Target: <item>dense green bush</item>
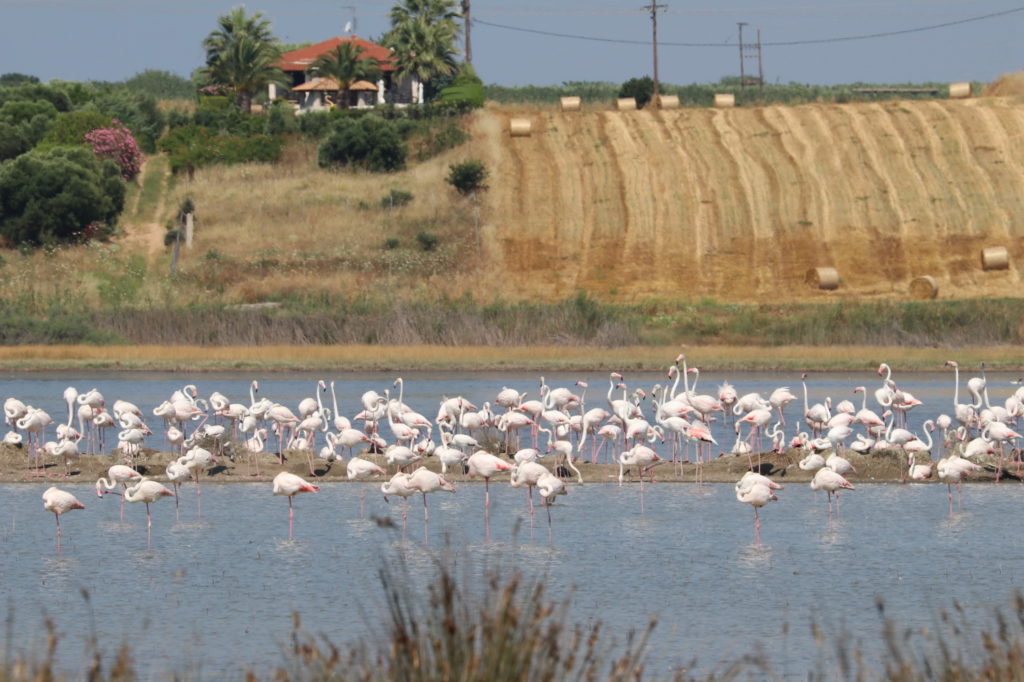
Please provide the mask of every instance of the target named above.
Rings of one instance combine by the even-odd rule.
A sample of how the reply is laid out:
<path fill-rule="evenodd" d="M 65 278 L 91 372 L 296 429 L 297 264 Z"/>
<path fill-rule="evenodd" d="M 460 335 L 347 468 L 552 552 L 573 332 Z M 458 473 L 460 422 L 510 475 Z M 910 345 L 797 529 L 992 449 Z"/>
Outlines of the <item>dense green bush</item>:
<path fill-rule="evenodd" d="M 132 132 L 142 150 L 153 154 L 156 150 L 156 143 L 164 129 L 166 117 L 158 108 L 156 99 L 151 95 L 143 93 L 136 93 L 123 89 L 115 89 L 98 95 L 92 102 L 92 106 L 105 115 L 120 121 Z"/>
<path fill-rule="evenodd" d="M 90 150 L 83 147 L 59 147 L 46 151 L 31 151 L 0 166 L 0 235 L 10 244 L 41 244 L 76 240 L 95 230 L 98 223 L 114 224 L 123 207 L 126 187 L 114 162 L 99 160 Z"/>
<path fill-rule="evenodd" d="M 634 78 L 627 81 L 620 88 L 618 94 L 618 98 L 634 98 L 636 102 L 637 108 L 642 109 L 650 100 L 653 94 L 653 80 L 648 75 L 640 78 Z"/>
<path fill-rule="evenodd" d="M 487 188 L 485 181 L 487 177 L 487 169 L 481 160 L 471 160 L 449 166 L 449 174 L 446 180 L 461 194 L 465 196 Z"/>
<path fill-rule="evenodd" d="M 279 160 L 284 143 L 284 137 L 277 135 L 232 135 L 218 134 L 204 127 L 191 125 L 170 130 L 158 145 L 161 150 L 168 153 L 171 168 L 173 172 L 184 170 L 191 174 L 197 168 L 215 163 L 275 162 Z"/>
<path fill-rule="evenodd" d="M 148 95 L 158 99 L 195 99 L 195 85 L 188 79 L 168 71 L 152 69 L 147 69 L 125 80 L 124 84 L 127 89 L 133 92 Z"/>
<path fill-rule="evenodd" d="M 483 83 L 476 74 L 471 64 L 463 64 L 460 72 L 454 79 L 451 84 L 440 91 L 438 98 L 439 102 L 461 102 L 473 108 L 481 108 L 484 103 L 484 90 Z"/>
<path fill-rule="evenodd" d="M 85 109 L 58 114 L 48 132 L 41 140 L 39 144 L 41 148 L 46 149 L 62 146 L 88 146 L 83 137 L 88 133 L 99 128 L 109 128 L 112 124 L 112 118 L 94 109 Z"/>
<path fill-rule="evenodd" d="M 0 87 L 14 87 L 26 84 L 40 83 L 38 77 L 14 72 L 9 72 L 0 75 Z"/>
<path fill-rule="evenodd" d="M 14 87 L 0 87 L 0 106 L 9 101 L 40 101 L 44 100 L 50 102 L 58 112 L 66 112 L 72 109 L 71 100 L 66 92 L 61 89 L 47 85 L 35 83 L 36 84 L 26 84 Z"/>
<path fill-rule="evenodd" d="M 335 124 L 335 131 L 320 146 L 318 158 L 320 167 L 354 166 L 377 172 L 385 172 L 403 169 L 405 165 L 406 150 L 397 126 L 393 122 L 384 120 L 375 116 L 365 116 L 356 120 L 341 117 Z"/>
<path fill-rule="evenodd" d="M 380 203 L 383 208 L 392 208 L 404 206 L 412 201 L 414 197 L 412 193 L 408 191 L 396 189 L 392 188 L 389 193 L 382 198 Z"/>
<path fill-rule="evenodd" d="M 290 102 L 280 100 L 273 103 L 270 107 L 265 120 L 264 133 L 270 135 L 279 135 L 287 133 L 294 133 L 298 131 L 299 125 L 295 115 L 294 108 Z"/>
<path fill-rule="evenodd" d="M 57 111 L 50 102 L 45 100 L 27 101 L 9 101 L 0 106 L 0 161 L 13 158 L 30 150 L 45 136 L 57 115 Z"/>

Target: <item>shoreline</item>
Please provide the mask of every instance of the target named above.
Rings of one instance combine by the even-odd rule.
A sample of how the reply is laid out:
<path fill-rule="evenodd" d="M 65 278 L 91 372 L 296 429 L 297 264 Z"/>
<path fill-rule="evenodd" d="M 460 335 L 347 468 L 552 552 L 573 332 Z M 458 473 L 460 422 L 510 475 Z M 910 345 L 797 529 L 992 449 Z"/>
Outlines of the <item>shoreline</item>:
<path fill-rule="evenodd" d="M 288 471 L 316 483 L 349 483 L 379 487 L 392 473 L 383 456 L 364 453 L 357 455 L 389 470 L 389 474 L 361 481 L 348 481 L 344 462 L 330 464 L 321 459 L 314 459 L 313 464 L 318 476 L 311 476 L 305 455 L 296 451 L 286 451 L 286 463 L 281 465 L 276 454 L 262 452 L 259 459 L 260 479 L 248 474 L 248 454 L 237 456 L 233 462 L 225 455 L 218 456 L 218 465 L 202 475 L 201 484 L 259 483 L 267 486 L 279 471 Z M 126 463 L 123 458 L 110 455 L 82 455 L 73 461 L 69 478 L 63 475 L 63 461 L 47 458 L 42 462 L 46 476 L 34 476 L 31 458 L 23 448 L 0 444 L 0 483 L 31 483 L 92 485 L 113 464 Z M 846 477 L 855 485 L 866 483 L 902 483 L 907 464 L 905 454 L 892 451 L 863 455 L 848 450 L 845 455 L 858 471 Z M 790 450 L 781 454 L 769 453 L 761 456 L 761 471 L 780 484 L 808 484 L 815 473 L 799 469 L 798 463 L 807 453 L 800 450 Z M 735 483 L 748 469 L 747 456 L 724 453 L 701 466 L 702 483 Z M 664 462 L 653 470 L 654 483 L 697 484 L 697 464 Z M 601 484 L 618 484 L 619 465 L 601 463 L 593 464 L 579 460 L 576 465 L 583 477 L 583 486 Z M 145 450 L 136 463 L 138 470 L 149 478 L 165 482 L 165 466 L 177 457 L 169 452 Z M 969 477 L 965 482 L 995 482 L 996 465 L 994 461 L 985 463 L 985 469 Z M 1016 465 L 1009 457 L 999 479 L 1019 485 L 1022 478 L 1015 473 Z M 483 483 L 482 479 L 470 479 L 460 472 L 450 472 L 446 475 L 453 484 Z M 432 457 L 422 463 L 433 471 L 440 472 L 440 462 Z M 571 489 L 577 487 L 577 480 L 572 472 L 564 472 Z M 554 457 L 544 457 L 541 464 L 554 470 Z M 494 479 L 496 484 L 508 484 L 508 474 Z M 630 483 L 640 483 L 634 470 Z M 934 475 L 932 479 L 923 483 L 939 483 Z M 928 462 L 919 458 L 917 464 Z M 189 480 L 182 485 L 195 484 Z"/>
<path fill-rule="evenodd" d="M 664 370 L 679 353 L 685 353 L 689 361 L 708 371 L 873 371 L 882 361 L 906 371 L 945 371 L 944 362 L 952 358 L 967 366 L 984 361 L 992 371 L 1024 371 L 1024 352 L 1014 346 L 981 346 L 966 348 L 927 348 L 855 346 L 751 346 L 682 344 L 678 345 L 605 348 L 589 346 L 538 346 L 534 347 L 325 345 L 313 346 L 161 346 L 153 345 L 107 346 L 64 345 L 60 346 L 0 346 L 0 371 L 100 370 L 201 372 L 218 371 L 467 371 L 596 371 L 601 370 L 646 371 Z"/>

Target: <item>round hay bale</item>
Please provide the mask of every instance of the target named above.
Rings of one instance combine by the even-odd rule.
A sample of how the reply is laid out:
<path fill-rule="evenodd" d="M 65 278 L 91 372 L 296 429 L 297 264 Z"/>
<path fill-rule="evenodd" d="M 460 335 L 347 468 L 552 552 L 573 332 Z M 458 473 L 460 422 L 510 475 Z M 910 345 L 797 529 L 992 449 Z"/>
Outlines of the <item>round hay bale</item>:
<path fill-rule="evenodd" d="M 983 270 L 999 270 L 1008 269 L 1009 263 L 1008 251 L 1006 247 L 989 247 L 982 250 L 981 255 L 981 262 Z"/>
<path fill-rule="evenodd" d="M 658 100 L 658 108 L 663 109 L 678 109 L 680 105 L 679 97 L 675 95 L 659 95 Z"/>
<path fill-rule="evenodd" d="M 532 124 L 530 119 L 518 118 L 510 119 L 509 129 L 511 137 L 529 137 L 531 133 Z"/>
<path fill-rule="evenodd" d="M 581 98 L 577 96 L 568 96 L 560 98 L 561 111 L 565 112 L 576 111 L 580 111 L 581 107 Z"/>
<path fill-rule="evenodd" d="M 954 83 L 950 83 L 949 88 L 949 98 L 953 99 L 970 98 L 972 95 L 972 87 L 970 82 L 956 82 Z"/>
<path fill-rule="evenodd" d="M 839 276 L 837 270 L 832 267 L 816 267 L 808 270 L 805 277 L 805 282 L 814 288 L 825 290 L 834 290 L 838 288 L 839 284 Z"/>
<path fill-rule="evenodd" d="M 911 298 L 918 300 L 928 300 L 936 298 L 938 291 L 938 285 L 936 281 L 932 276 L 925 275 L 916 277 L 910 282 L 909 291 Z"/>
<path fill-rule="evenodd" d="M 618 98 L 616 101 L 616 109 L 620 111 L 627 111 L 636 110 L 637 108 L 636 102 L 635 98 L 630 97 L 628 98 Z"/>
<path fill-rule="evenodd" d="M 714 107 L 719 108 L 730 108 L 735 107 L 735 95 L 731 93 L 718 93 L 714 95 Z"/>

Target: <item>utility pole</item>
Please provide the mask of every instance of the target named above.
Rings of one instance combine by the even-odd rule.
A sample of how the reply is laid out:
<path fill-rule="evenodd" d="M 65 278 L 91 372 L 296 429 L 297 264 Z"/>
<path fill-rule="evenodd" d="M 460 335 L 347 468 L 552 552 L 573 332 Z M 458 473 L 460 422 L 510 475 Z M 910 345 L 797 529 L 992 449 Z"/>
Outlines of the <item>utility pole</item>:
<path fill-rule="evenodd" d="M 738 30 L 739 55 L 740 61 L 740 87 L 743 88 L 746 86 L 744 56 L 743 27 L 748 24 L 745 22 L 737 22 Z"/>
<path fill-rule="evenodd" d="M 462 10 L 462 16 L 464 24 L 464 39 L 465 43 L 464 54 L 465 62 L 471 64 L 472 60 L 471 45 L 471 38 L 470 34 L 471 30 L 470 0 L 462 0 L 461 4 Z"/>
<path fill-rule="evenodd" d="M 652 0 L 650 5 L 644 6 L 643 9 L 649 10 L 651 14 L 652 26 L 653 69 L 653 91 L 652 98 L 657 107 L 660 91 L 658 68 L 657 35 L 657 13 L 659 9 L 666 9 L 668 4 L 657 4 L 656 0 Z"/>

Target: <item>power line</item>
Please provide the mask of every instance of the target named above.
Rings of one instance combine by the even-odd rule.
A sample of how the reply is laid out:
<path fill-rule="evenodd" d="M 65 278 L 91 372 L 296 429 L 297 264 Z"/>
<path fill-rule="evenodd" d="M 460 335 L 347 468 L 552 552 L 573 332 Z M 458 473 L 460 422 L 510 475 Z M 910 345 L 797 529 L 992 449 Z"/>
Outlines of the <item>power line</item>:
<path fill-rule="evenodd" d="M 896 36 L 923 32 L 1006 16 L 1024 11 L 1024 6 L 1007 10 L 946 22 L 913 28 L 857 35 L 787 41 L 763 42 L 762 46 L 795 46 L 854 41 Z M 647 45 L 648 41 L 598 37 L 547 31 L 506 25 L 474 18 L 472 23 L 508 30 L 552 37 L 618 44 Z M 725 47 L 734 48 L 736 44 L 726 42 L 710 43 L 671 42 L 659 41 L 660 45 L 679 47 Z"/>

